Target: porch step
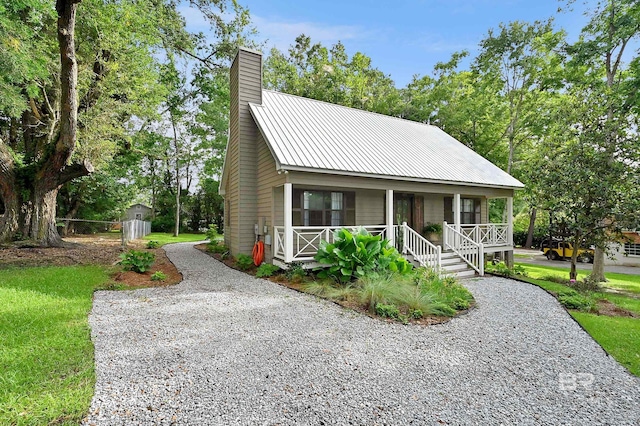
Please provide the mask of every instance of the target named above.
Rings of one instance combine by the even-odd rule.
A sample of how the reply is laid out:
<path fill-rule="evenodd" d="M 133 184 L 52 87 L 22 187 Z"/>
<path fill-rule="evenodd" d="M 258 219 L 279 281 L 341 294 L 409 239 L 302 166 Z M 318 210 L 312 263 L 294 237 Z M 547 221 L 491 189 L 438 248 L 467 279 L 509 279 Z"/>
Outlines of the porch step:
<path fill-rule="evenodd" d="M 453 252 L 448 251 L 441 253 L 441 266 L 443 274 L 456 277 L 458 279 L 463 279 L 473 277 L 476 275 L 476 271 L 464 262 L 465 261 Z M 408 259 L 417 267 L 419 264 L 418 259 L 408 255 Z"/>

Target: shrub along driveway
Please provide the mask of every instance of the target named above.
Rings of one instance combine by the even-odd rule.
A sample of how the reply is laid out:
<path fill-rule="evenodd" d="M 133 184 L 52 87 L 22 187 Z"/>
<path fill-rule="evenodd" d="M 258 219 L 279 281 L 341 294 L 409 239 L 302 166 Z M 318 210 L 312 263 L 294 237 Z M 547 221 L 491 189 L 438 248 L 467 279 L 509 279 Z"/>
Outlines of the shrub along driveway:
<path fill-rule="evenodd" d="M 507 423 L 638 424 L 640 420 L 640 382 L 605 353 L 546 292 L 534 286 L 494 277 L 465 282 L 476 298 L 477 308 L 445 324 L 427 327 L 388 323 L 345 310 L 334 304 L 234 271 L 185 243 L 165 247 L 168 255 L 185 277 L 179 286 L 123 292 L 97 292 L 90 321 L 96 349 L 97 385 L 87 424 L 342 424 Z"/>

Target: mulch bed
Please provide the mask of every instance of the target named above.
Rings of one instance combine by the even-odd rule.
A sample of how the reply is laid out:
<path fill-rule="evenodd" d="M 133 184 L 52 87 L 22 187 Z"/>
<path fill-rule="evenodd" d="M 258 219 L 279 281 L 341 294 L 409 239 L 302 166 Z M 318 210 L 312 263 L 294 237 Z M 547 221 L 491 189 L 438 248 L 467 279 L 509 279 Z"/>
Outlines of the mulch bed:
<path fill-rule="evenodd" d="M 151 249 L 146 249 L 146 241 L 139 241 L 129 242 L 126 250 L 122 248 L 119 239 L 101 237 L 83 236 L 84 237 L 64 238 L 65 246 L 52 248 L 32 247 L 17 244 L 0 247 L 0 269 L 19 267 L 92 265 L 99 265 L 113 267 L 112 277 L 115 284 L 134 288 L 167 286 L 176 284 L 182 281 L 182 275 L 168 258 L 163 248 Z M 122 271 L 121 267 L 117 265 L 123 252 L 130 249 L 142 250 L 154 252 L 156 259 L 150 270 L 142 274 L 130 271 Z M 157 271 L 161 271 L 168 277 L 162 281 L 151 281 L 151 275 Z"/>
<path fill-rule="evenodd" d="M 250 275 L 255 276 L 257 267 L 253 267 L 247 270 L 242 270 L 238 268 L 234 260 L 229 258 L 225 259 L 218 253 L 212 253 L 207 250 L 207 243 L 203 243 L 195 246 L 195 248 L 223 263 L 227 266 L 231 268 Z M 381 317 L 373 314 L 361 305 L 352 301 L 339 301 L 322 298 L 345 308 L 353 310 L 376 319 L 391 323 L 399 323 L 395 320 Z M 310 294 L 303 290 L 303 282 L 289 280 L 284 274 L 280 273 L 270 277 L 262 278 L 273 282 L 301 293 Z M 426 325 L 440 324 L 450 321 L 453 317 L 428 316 L 420 319 L 410 319 L 409 322 L 413 324 Z M 470 308 L 464 311 L 460 311 L 456 316 L 462 315 L 474 308 L 475 302 Z"/>
<path fill-rule="evenodd" d="M 599 301 L 597 307 L 599 315 L 614 316 L 627 317 L 636 318 L 640 318 L 640 316 L 635 313 L 629 311 L 618 306 L 606 299 L 597 300 Z"/>
<path fill-rule="evenodd" d="M 174 285 L 180 283 L 183 279 L 182 275 L 168 258 L 165 252 L 161 247 L 157 249 L 148 249 L 145 251 L 150 251 L 155 253 L 155 261 L 150 270 L 143 273 L 139 273 L 131 271 L 123 271 L 115 273 L 113 277 L 116 283 L 123 284 L 129 287 L 135 287 L 139 288 L 146 287 L 160 287 Z M 152 281 L 151 276 L 157 271 L 161 271 L 166 275 L 166 279 L 162 281 Z"/>

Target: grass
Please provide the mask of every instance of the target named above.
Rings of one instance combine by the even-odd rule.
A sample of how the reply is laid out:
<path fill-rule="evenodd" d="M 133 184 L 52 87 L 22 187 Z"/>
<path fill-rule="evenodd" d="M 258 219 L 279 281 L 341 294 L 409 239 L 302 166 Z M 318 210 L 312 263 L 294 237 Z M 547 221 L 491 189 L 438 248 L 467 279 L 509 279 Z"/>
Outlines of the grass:
<path fill-rule="evenodd" d="M 154 233 L 150 233 L 142 239 L 147 240 L 158 241 L 161 246 L 172 243 L 191 242 L 196 242 L 205 240 L 207 238 L 205 234 L 181 233 L 178 237 L 174 237 L 172 233 Z"/>
<path fill-rule="evenodd" d="M 93 291 L 108 282 L 107 272 L 102 268 L 95 266 L 72 267 L 42 267 L 3 270 L 0 276 L 0 424 L 17 425 L 50 424 L 78 424 L 87 412 L 93 394 L 95 379 L 93 346 L 88 325 L 88 314 L 91 308 Z"/>
<path fill-rule="evenodd" d="M 613 273 L 605 273 L 609 282 L 603 283 L 605 288 L 620 290 L 626 293 L 614 293 L 607 291 L 582 292 L 578 294 L 568 286 L 545 279 L 545 277 L 558 277 L 568 279 L 568 269 L 559 267 L 520 264 L 527 272 L 529 277 L 523 279 L 539 286 L 557 295 L 560 302 L 566 305 L 567 297 L 570 301 L 581 300 L 586 302 L 581 312 L 576 310 L 570 310 L 570 313 L 595 340 L 611 355 L 634 374 L 640 376 L 640 318 L 599 315 L 587 311 L 594 308 L 599 300 L 605 299 L 621 308 L 634 313 L 640 315 L 640 276 L 627 274 Z M 580 271 L 577 278 L 581 279 L 588 275 L 589 271 Z"/>
<path fill-rule="evenodd" d="M 571 312 L 571 314 L 589 333 L 602 347 L 633 374 L 640 377 L 640 320 L 626 317 L 610 317 L 578 312 Z"/>
<path fill-rule="evenodd" d="M 618 273 L 606 272 L 605 275 L 608 281 L 602 284 L 606 287 L 640 295 L 640 267 L 639 274 L 635 275 Z M 524 268 L 530 277 L 537 278 L 541 278 L 547 275 L 555 275 L 564 278 L 568 278 L 569 267 L 565 267 L 533 265 L 522 263 L 516 263 Z M 590 274 L 589 270 L 578 270 L 578 278 L 581 279 Z"/>

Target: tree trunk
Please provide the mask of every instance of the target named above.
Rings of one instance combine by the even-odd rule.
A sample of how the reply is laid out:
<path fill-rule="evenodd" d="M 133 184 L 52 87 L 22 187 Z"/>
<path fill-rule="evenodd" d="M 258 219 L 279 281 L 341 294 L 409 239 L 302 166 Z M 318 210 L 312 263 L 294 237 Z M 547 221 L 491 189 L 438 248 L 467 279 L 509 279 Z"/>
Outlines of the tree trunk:
<path fill-rule="evenodd" d="M 593 267 L 591 275 L 591 278 L 598 282 L 603 282 L 607 280 L 604 274 L 604 262 L 605 258 L 604 254 L 604 250 L 598 247 L 595 248 Z"/>
<path fill-rule="evenodd" d="M 30 230 L 29 235 L 30 239 L 40 245 L 57 247 L 61 246 L 63 242 L 56 228 L 56 222 L 55 218 L 56 212 L 56 200 L 59 188 L 58 186 L 52 189 L 45 186 L 36 184 L 31 203 L 31 210 L 29 219 L 29 226 Z"/>
<path fill-rule="evenodd" d="M 0 242 L 10 241 L 14 236 L 18 229 L 19 223 L 19 204 L 18 195 L 20 193 L 16 187 L 15 174 L 15 165 L 11 151 L 0 138 L 0 199 L 4 205 L 4 211 L 0 218 Z"/>
<path fill-rule="evenodd" d="M 535 228 L 535 223 L 537 214 L 537 210 L 534 206 L 531 210 L 530 217 L 530 222 L 529 224 L 527 237 L 524 248 L 530 249 L 532 247 Z"/>
<path fill-rule="evenodd" d="M 68 219 L 73 219 L 76 215 L 81 205 L 80 197 L 79 196 L 73 200 L 71 207 L 64 218 Z M 69 221 L 65 221 L 65 224 L 62 237 L 67 237 L 69 234 L 73 234 L 75 231 L 75 222 Z"/>
<path fill-rule="evenodd" d="M 180 223 L 180 193 L 181 189 L 179 179 L 179 175 L 177 179 L 176 196 L 176 205 L 175 220 L 175 224 L 174 237 L 178 237 L 179 235 Z"/>
<path fill-rule="evenodd" d="M 17 196 L 17 192 L 12 192 L 14 193 L 5 194 L 1 196 L 4 206 L 4 213 L 0 217 L 0 243 L 11 241 L 15 236 L 19 228 L 19 201 Z"/>
<path fill-rule="evenodd" d="M 577 266 L 576 268 L 578 255 L 580 248 L 580 242 L 582 238 L 581 233 L 577 232 L 572 241 L 573 249 L 571 260 L 570 276 L 570 280 L 577 280 Z M 563 257 L 564 255 L 565 245 L 563 242 Z"/>
<path fill-rule="evenodd" d="M 571 260 L 570 275 L 570 279 L 572 280 L 576 280 L 577 278 L 577 266 L 576 268 L 577 261 L 578 249 L 574 245 L 574 250 L 572 254 Z"/>

